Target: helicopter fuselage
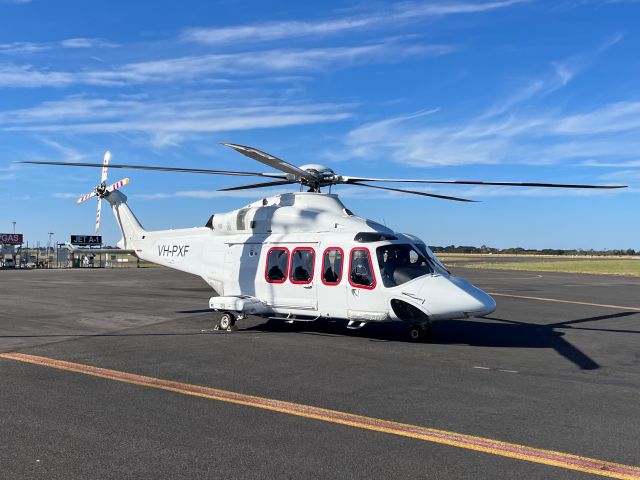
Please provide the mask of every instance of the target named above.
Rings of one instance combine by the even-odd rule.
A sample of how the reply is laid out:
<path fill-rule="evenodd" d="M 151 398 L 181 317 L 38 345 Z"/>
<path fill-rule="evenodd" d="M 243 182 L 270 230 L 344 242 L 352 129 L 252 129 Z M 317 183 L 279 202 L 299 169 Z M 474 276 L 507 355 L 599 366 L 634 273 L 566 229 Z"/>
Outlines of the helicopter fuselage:
<path fill-rule="evenodd" d="M 421 240 L 411 235 L 397 233 L 382 225 L 355 215 L 345 207 L 337 195 L 318 193 L 288 193 L 260 200 L 238 210 L 212 215 L 205 227 L 158 231 L 145 231 L 126 204 L 126 196 L 116 190 L 107 196 L 123 234 L 119 247 L 135 250 L 141 259 L 200 276 L 224 300 L 240 299 L 247 309 L 246 313 L 269 317 L 299 320 L 331 318 L 363 323 L 375 321 L 401 320 L 417 324 L 435 320 L 487 315 L 495 309 L 495 301 L 487 294 L 464 279 L 452 275 Z"/>

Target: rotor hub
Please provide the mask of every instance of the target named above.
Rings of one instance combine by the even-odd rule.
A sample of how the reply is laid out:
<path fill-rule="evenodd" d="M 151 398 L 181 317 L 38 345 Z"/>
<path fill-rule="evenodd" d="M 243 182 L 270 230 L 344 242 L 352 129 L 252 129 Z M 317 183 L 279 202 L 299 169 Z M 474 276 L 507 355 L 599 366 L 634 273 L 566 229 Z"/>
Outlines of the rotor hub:
<path fill-rule="evenodd" d="M 96 187 L 95 191 L 96 195 L 100 198 L 104 198 L 109 195 L 109 191 L 107 189 L 106 182 L 102 182 Z"/>
<path fill-rule="evenodd" d="M 317 178 L 313 181 L 302 178 L 300 181 L 303 185 L 308 186 L 314 191 L 319 192 L 321 187 L 333 185 L 337 183 L 338 178 L 332 168 L 319 164 L 306 164 L 299 168 L 314 175 Z"/>

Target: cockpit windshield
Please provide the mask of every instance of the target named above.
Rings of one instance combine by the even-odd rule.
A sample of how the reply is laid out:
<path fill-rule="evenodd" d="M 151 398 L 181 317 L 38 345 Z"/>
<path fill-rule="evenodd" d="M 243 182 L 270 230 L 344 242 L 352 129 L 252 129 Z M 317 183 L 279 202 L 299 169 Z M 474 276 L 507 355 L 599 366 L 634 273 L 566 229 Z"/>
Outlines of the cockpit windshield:
<path fill-rule="evenodd" d="M 411 245 L 406 244 L 391 244 L 378 247 L 376 251 L 381 274 L 384 286 L 388 288 L 400 285 L 421 276 L 433 273 L 433 269 L 425 255 Z"/>
<path fill-rule="evenodd" d="M 450 272 L 446 267 L 424 243 L 416 243 L 416 246 L 420 251 L 426 257 L 434 264 L 445 272 L 450 274 Z"/>

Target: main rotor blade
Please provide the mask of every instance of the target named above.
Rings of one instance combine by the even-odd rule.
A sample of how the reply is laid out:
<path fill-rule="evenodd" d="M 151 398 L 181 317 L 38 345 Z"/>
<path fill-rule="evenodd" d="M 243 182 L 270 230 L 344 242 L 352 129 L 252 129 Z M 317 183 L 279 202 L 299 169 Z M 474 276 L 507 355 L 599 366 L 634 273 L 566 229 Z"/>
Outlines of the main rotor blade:
<path fill-rule="evenodd" d="M 262 183 L 251 184 L 233 187 L 229 187 L 220 189 L 217 191 L 231 191 L 249 189 L 265 187 L 277 186 L 282 185 L 287 185 L 297 183 L 296 181 L 281 180 L 283 181 L 264 182 Z"/>
<path fill-rule="evenodd" d="M 222 142 L 222 144 L 231 148 L 248 157 L 286 173 L 294 175 L 297 178 L 303 178 L 310 181 L 315 181 L 319 178 L 314 174 L 301 169 L 298 167 L 267 153 L 254 148 L 235 144 Z"/>
<path fill-rule="evenodd" d="M 252 172 L 230 171 L 203 169 L 198 169 L 175 167 L 167 167 L 121 164 L 113 164 L 108 166 L 110 168 L 131 169 L 170 172 L 192 173 L 218 175 L 241 176 L 254 176 L 272 178 L 286 178 L 286 175 L 279 173 L 260 173 Z M 103 165 L 98 163 L 80 163 L 58 162 L 36 161 L 19 161 L 14 163 L 64 166 L 103 168 Z"/>
<path fill-rule="evenodd" d="M 377 186 L 361 183 L 352 182 L 351 185 L 363 186 L 371 188 L 393 191 L 424 196 L 443 199 L 464 202 L 469 202 L 478 203 L 478 201 L 457 197 L 447 196 L 417 191 L 402 189 L 386 187 Z"/>
<path fill-rule="evenodd" d="M 535 182 L 492 182 L 478 181 L 456 180 L 438 180 L 416 179 L 400 179 L 378 178 L 355 177 L 351 176 L 343 176 L 343 183 L 351 184 L 363 181 L 372 182 L 422 183 L 433 184 L 450 184 L 473 185 L 508 186 L 537 187 L 562 188 L 576 188 L 599 189 L 610 189 L 627 188 L 627 185 L 596 185 L 574 184 L 541 183 Z"/>
<path fill-rule="evenodd" d="M 106 182 L 108 169 L 108 164 L 111 157 L 111 153 L 107 150 L 105 153 L 103 160 L 103 166 L 101 178 L 101 183 L 102 183 Z"/>

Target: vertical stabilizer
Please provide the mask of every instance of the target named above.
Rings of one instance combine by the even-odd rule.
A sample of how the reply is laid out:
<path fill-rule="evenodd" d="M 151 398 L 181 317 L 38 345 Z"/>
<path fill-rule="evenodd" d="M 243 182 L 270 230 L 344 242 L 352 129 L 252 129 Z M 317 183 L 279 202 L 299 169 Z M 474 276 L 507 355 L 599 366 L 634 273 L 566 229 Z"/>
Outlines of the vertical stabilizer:
<path fill-rule="evenodd" d="M 110 204 L 116 220 L 122 232 L 122 238 L 118 243 L 119 247 L 125 249 L 135 249 L 135 244 L 143 238 L 145 231 L 137 218 L 128 206 L 126 202 L 128 198 L 122 192 L 115 190 L 105 197 Z"/>

